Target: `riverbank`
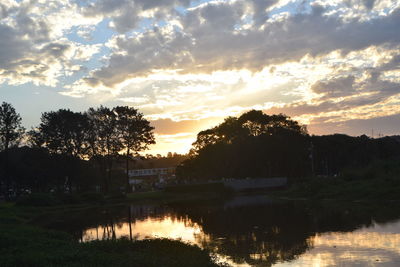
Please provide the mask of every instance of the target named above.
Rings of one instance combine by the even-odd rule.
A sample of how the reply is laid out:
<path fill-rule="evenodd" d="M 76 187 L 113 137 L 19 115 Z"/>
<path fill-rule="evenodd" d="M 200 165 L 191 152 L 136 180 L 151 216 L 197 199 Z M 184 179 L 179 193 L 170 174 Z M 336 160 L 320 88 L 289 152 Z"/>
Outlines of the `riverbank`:
<path fill-rule="evenodd" d="M 196 246 L 186 244 L 178 241 L 162 239 L 135 241 L 133 242 L 124 238 L 116 240 L 96 241 L 85 243 L 80 243 L 69 234 L 58 231 L 50 230 L 42 226 L 68 221 L 77 214 L 82 218 L 93 215 L 88 214 L 89 210 L 98 209 L 100 215 L 103 208 L 117 210 L 128 204 L 153 204 L 162 205 L 166 203 L 216 200 L 222 197 L 221 192 L 209 190 L 196 192 L 174 192 L 158 191 L 134 193 L 125 195 L 110 195 L 106 196 L 96 193 L 90 193 L 71 195 L 41 194 L 33 194 L 20 199 L 17 203 L 0 203 L 0 255 L 7 255 L 1 259 L 0 266 L 137 266 L 218 266 L 208 252 Z M 94 218 L 87 218 L 88 222 Z"/>
<path fill-rule="evenodd" d="M 217 200 L 224 196 L 220 190 L 203 190 L 197 191 L 183 186 L 178 192 L 158 191 L 133 193 L 125 195 L 104 195 L 96 193 L 90 193 L 70 195 L 42 194 L 33 194 L 20 199 L 15 203 L 0 203 L 0 254 L 5 255 L 1 260 L 1 266 L 137 266 L 218 266 L 208 252 L 195 246 L 172 240 L 160 239 L 136 241 L 132 241 L 123 238 L 118 240 L 94 241 L 86 243 L 80 243 L 68 233 L 46 229 L 43 225 L 68 221 L 69 217 L 78 214 L 82 217 L 89 216 L 87 210 L 99 209 L 99 213 L 104 208 L 117 210 L 122 206 L 130 204 L 155 204 L 160 205 L 177 202 L 204 201 Z"/>
<path fill-rule="evenodd" d="M 137 192 L 126 194 L 116 193 L 107 194 L 92 192 L 68 194 L 58 193 L 36 193 L 24 196 L 20 196 L 16 201 L 16 205 L 23 206 L 49 207 L 54 206 L 76 206 L 91 207 L 99 205 L 110 205 L 126 203 L 151 203 L 164 204 L 183 201 L 187 202 L 194 201 L 203 201 L 214 200 L 224 198 L 233 194 L 232 190 L 226 187 L 221 183 L 212 183 L 208 184 L 185 184 L 166 187 L 162 190 L 147 191 L 141 192 Z"/>
<path fill-rule="evenodd" d="M 202 250 L 198 247 L 171 240 L 158 239 L 154 240 L 132 241 L 126 239 L 80 243 L 72 238 L 69 234 L 63 232 L 50 230 L 32 225 L 32 220 L 47 213 L 47 216 L 58 209 L 58 213 L 68 209 L 78 209 L 83 207 L 62 207 L 58 208 L 34 207 L 23 207 L 10 203 L 1 203 L 0 208 L 0 244 L 1 266 L 118 266 L 214 266 L 218 266 L 206 250 Z"/>
<path fill-rule="evenodd" d="M 349 170 L 345 171 L 342 175 L 335 177 L 313 177 L 294 182 L 286 189 L 281 191 L 273 192 L 272 195 L 280 198 L 321 200 L 324 199 L 371 202 L 394 201 L 400 201 L 400 160 L 392 160 L 390 161 L 383 161 L 375 162 L 369 166 L 364 168 Z"/>

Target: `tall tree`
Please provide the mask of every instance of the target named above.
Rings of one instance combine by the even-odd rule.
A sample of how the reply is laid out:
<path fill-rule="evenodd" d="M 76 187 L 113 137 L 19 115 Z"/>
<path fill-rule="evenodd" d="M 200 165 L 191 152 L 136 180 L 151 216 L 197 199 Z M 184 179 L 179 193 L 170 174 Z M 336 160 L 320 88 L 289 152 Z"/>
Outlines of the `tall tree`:
<path fill-rule="evenodd" d="M 13 106 L 9 103 L 3 102 L 0 107 L 0 151 L 4 151 L 5 163 L 5 180 L 4 182 L 5 186 L 5 190 L 8 191 L 9 187 L 8 158 L 8 151 L 10 147 L 17 146 L 24 132 L 24 128 L 21 125 L 21 118 L 19 114 L 15 110 Z"/>
<path fill-rule="evenodd" d="M 191 158 L 187 160 L 180 165 L 177 171 L 182 176 L 185 172 L 187 177 L 200 178 L 245 177 L 251 176 L 255 177 L 290 176 L 293 172 L 304 173 L 301 163 L 305 161 L 306 156 L 305 149 L 308 139 L 306 127 L 291 119 L 287 116 L 282 114 L 274 115 L 269 115 L 265 114 L 261 111 L 251 110 L 238 117 L 227 117 L 224 122 L 212 128 L 199 132 L 196 140 L 190 153 Z"/>
<path fill-rule="evenodd" d="M 79 112 L 74 112 L 68 109 L 60 109 L 57 111 L 46 112 L 42 114 L 41 121 L 37 131 L 30 131 L 31 136 L 30 137 L 35 144 L 46 147 L 49 151 L 51 153 L 67 155 L 76 158 L 80 158 L 82 159 L 87 157 L 88 143 L 87 144 L 88 135 L 91 129 L 89 128 L 90 124 L 87 116 Z"/>
<path fill-rule="evenodd" d="M 190 153 L 195 156 L 202 149 L 209 145 L 214 145 L 218 143 L 232 144 L 232 142 L 245 139 L 249 137 L 268 136 L 279 135 L 291 133 L 306 135 L 307 133 L 306 127 L 301 125 L 296 121 L 292 120 L 287 116 L 283 114 L 273 115 L 269 115 L 265 114 L 261 111 L 256 110 L 252 110 L 243 114 L 239 117 L 227 117 L 224 122 L 210 129 L 204 130 L 198 133 L 197 139 L 193 144 L 193 148 Z"/>
<path fill-rule="evenodd" d="M 131 155 L 138 155 L 138 152 L 142 151 L 147 149 L 150 144 L 155 144 L 154 134 L 153 133 L 154 127 L 150 126 L 150 122 L 144 118 L 142 113 L 138 112 L 138 110 L 134 108 L 126 106 L 117 106 L 112 110 L 116 117 L 116 126 L 118 133 L 119 139 L 122 145 L 126 152 L 126 188 L 129 193 L 131 188 L 129 184 L 129 162 L 131 158 Z"/>
<path fill-rule="evenodd" d="M 77 167 L 79 164 L 79 159 L 83 159 L 87 158 L 88 144 L 88 133 L 90 132 L 89 121 L 86 115 L 79 112 L 74 112 L 68 109 L 59 109 L 58 111 L 44 112 L 41 117 L 41 122 L 38 128 L 29 132 L 29 138 L 32 145 L 46 148 L 51 154 L 56 154 L 61 155 L 63 160 L 68 167 L 64 183 L 65 183 L 71 191 L 73 183 L 79 186 L 79 182 L 76 180 L 77 172 Z"/>
<path fill-rule="evenodd" d="M 107 175 L 104 175 L 104 191 L 109 192 L 109 185 L 111 178 L 112 163 L 114 159 L 122 149 L 123 145 L 121 141 L 117 127 L 116 113 L 112 110 L 101 105 L 98 109 L 90 108 L 86 114 L 89 118 L 91 131 L 88 139 L 90 147 L 90 156 L 98 161 L 105 171 Z"/>
<path fill-rule="evenodd" d="M 8 103 L 3 102 L 0 107 L 0 151 L 4 151 L 10 148 L 10 147 L 18 145 L 20 141 L 25 129 L 21 125 L 21 118 L 12 105 Z"/>

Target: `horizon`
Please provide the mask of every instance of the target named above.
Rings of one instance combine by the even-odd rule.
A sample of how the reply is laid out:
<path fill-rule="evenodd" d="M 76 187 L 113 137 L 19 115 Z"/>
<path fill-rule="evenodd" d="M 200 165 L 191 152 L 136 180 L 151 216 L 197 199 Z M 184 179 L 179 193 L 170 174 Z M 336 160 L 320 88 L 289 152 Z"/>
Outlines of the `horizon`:
<path fill-rule="evenodd" d="M 136 0 L 132 1 L 90 1 L 68 0 L 46 3 L 50 1 L 5 0 L 1 5 L 0 42 L 0 88 L 1 100 L 12 104 L 21 116 L 23 126 L 27 129 L 39 125 L 41 113 L 66 108 L 79 112 L 102 105 L 109 107 L 129 105 L 141 111 L 155 128 L 157 144 L 142 154 L 187 153 L 198 132 L 217 125 L 229 116 L 237 116 L 251 109 L 261 110 L 268 114 L 284 113 L 307 127 L 309 133 L 319 135 L 339 133 L 354 136 L 398 135 L 400 131 L 400 21 L 400 2 L 396 1 L 259 1 L 255 0 L 237 1 L 193 1 L 189 0 L 157 1 Z"/>

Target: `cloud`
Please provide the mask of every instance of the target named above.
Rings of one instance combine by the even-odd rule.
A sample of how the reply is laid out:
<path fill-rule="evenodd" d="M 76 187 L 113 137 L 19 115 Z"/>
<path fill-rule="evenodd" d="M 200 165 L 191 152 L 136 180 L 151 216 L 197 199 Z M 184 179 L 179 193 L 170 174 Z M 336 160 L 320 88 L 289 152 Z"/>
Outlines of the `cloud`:
<path fill-rule="evenodd" d="M 29 82 L 39 85 L 55 86 L 59 81 L 59 77 L 62 76 L 64 71 L 68 72 L 77 67 L 71 67 L 76 60 L 86 60 L 95 53 L 90 53 L 89 50 L 98 51 L 98 46 L 87 48 L 91 45 L 81 45 L 64 37 L 65 32 L 76 25 L 94 23 L 94 21 L 86 20 L 74 13 L 76 6 L 68 1 L 59 1 L 51 3 L 44 1 L 5 1 L 0 6 L 0 13 L 2 17 L 0 24 L 0 83 L 17 84 L 21 84 Z"/>
<path fill-rule="evenodd" d="M 354 135 L 358 136 L 363 134 L 372 135 L 372 131 L 374 131 L 375 137 L 382 135 L 398 135 L 399 133 L 398 128 L 392 126 L 396 125 L 400 125 L 400 116 L 398 113 L 397 115 L 383 116 L 367 119 L 353 119 L 345 121 L 335 122 L 327 122 L 323 120 L 316 120 L 311 123 L 308 127 L 311 133 L 318 134 L 325 134 L 342 133 L 346 133 L 350 135 Z"/>
<path fill-rule="evenodd" d="M 345 20 L 337 14 L 329 14 L 329 8 L 313 4 L 309 12 L 303 12 L 277 17 L 271 16 L 267 20 L 267 13 L 262 15 L 263 20 L 259 19 L 260 15 L 254 9 L 250 8 L 249 1 L 227 1 L 207 3 L 189 10 L 176 18 L 178 27 L 168 23 L 164 26 L 155 27 L 133 35 L 119 35 L 114 37 L 110 44 L 112 51 L 106 64 L 92 73 L 90 81 L 96 81 L 91 85 L 103 84 L 110 88 L 127 79 L 150 74 L 154 69 L 179 69 L 185 73 L 208 73 L 219 70 L 246 69 L 258 71 L 271 64 L 279 64 L 289 61 L 297 61 L 307 55 L 314 57 L 322 56 L 339 49 L 343 55 L 355 51 L 374 46 L 386 45 L 390 47 L 399 44 L 400 37 L 397 33 L 400 25 L 400 8 L 365 21 L 357 17 Z M 242 25 L 251 25 L 246 28 Z"/>
<path fill-rule="evenodd" d="M 63 0 L 56 1 L 38 0 L 3 0 L 0 4 L 0 84 L 6 86 L 30 83 L 55 87 L 55 92 L 65 97 L 79 98 L 80 103 L 91 105 L 131 105 L 140 109 L 160 130 L 159 134 L 176 134 L 209 127 L 207 120 L 217 123 L 224 117 L 240 113 L 253 108 L 275 113 L 283 112 L 305 123 L 315 124 L 339 124 L 351 120 L 369 120 L 375 117 L 393 116 L 400 113 L 400 36 L 398 32 L 400 25 L 400 1 L 376 0 L 295 1 L 289 0 L 226 0 L 204 1 L 180 0 Z"/>
<path fill-rule="evenodd" d="M 121 34 L 139 27 L 143 19 L 149 18 L 158 21 L 165 19 L 176 13 L 175 6 L 186 7 L 190 4 L 191 0 L 113 0 L 101 0 L 91 3 L 82 9 L 82 13 L 86 16 L 91 17 L 99 17 L 111 19 L 111 27 Z"/>
<path fill-rule="evenodd" d="M 350 75 L 350 76 L 335 78 L 325 82 L 323 81 L 319 81 L 313 85 L 312 84 L 311 90 L 316 93 L 319 94 L 323 94 L 325 98 L 326 97 L 337 97 L 350 95 L 355 93 L 353 86 L 354 80 L 355 82 L 355 77 Z"/>
<path fill-rule="evenodd" d="M 200 131 L 218 124 L 218 123 L 222 122 L 222 118 L 218 117 L 210 118 L 195 120 L 188 120 L 174 121 L 170 119 L 159 119 L 151 121 L 151 125 L 155 127 L 157 133 L 164 135 L 172 135 L 184 132 L 196 133 Z"/>

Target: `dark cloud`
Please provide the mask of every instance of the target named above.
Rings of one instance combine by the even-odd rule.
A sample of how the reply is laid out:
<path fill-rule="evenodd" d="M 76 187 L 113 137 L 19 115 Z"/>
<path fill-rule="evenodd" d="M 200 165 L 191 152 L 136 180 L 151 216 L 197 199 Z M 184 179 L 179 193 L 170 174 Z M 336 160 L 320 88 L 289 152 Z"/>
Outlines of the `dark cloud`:
<path fill-rule="evenodd" d="M 351 75 L 348 75 L 350 76 L 336 78 L 326 81 L 319 81 L 313 85 L 311 86 L 311 90 L 316 93 L 321 94 L 323 94 L 326 98 L 346 96 L 350 95 L 355 93 L 353 86 L 354 80 L 355 82 L 355 77 Z"/>
<path fill-rule="evenodd" d="M 64 54 L 70 47 L 68 44 L 54 43 L 50 43 L 46 45 L 41 49 L 40 48 L 40 53 L 42 53 L 47 56 L 50 56 L 56 58 L 63 56 Z"/>
<path fill-rule="evenodd" d="M 8 70 L 11 64 L 17 60 L 25 55 L 26 51 L 30 51 L 31 43 L 28 41 L 22 40 L 15 30 L 11 27 L 6 25 L 0 25 L 0 69 Z"/>
<path fill-rule="evenodd" d="M 374 131 L 374 137 L 378 137 L 380 135 L 399 135 L 400 126 L 400 113 L 395 115 L 387 116 L 379 116 L 374 118 L 368 119 L 355 119 L 337 122 L 331 122 L 327 121 L 334 118 L 331 117 L 327 118 L 322 118 L 318 120 L 312 121 L 308 127 L 309 132 L 315 134 L 322 134 L 345 133 L 351 135 L 358 136 L 364 134 L 371 136 Z"/>
<path fill-rule="evenodd" d="M 124 33 L 138 27 L 144 17 L 143 12 L 148 11 L 152 11 L 154 15 L 152 19 L 160 20 L 170 16 L 170 15 L 177 14 L 175 10 L 176 6 L 182 6 L 186 7 L 190 4 L 191 0 L 100 0 L 94 2 L 83 8 L 83 14 L 93 17 L 98 16 L 103 16 L 111 19 L 113 23 L 113 28 L 120 33 Z"/>
<path fill-rule="evenodd" d="M 375 1 L 376 0 L 363 0 L 363 2 L 364 6 L 368 9 L 372 9 L 374 7 Z"/>

